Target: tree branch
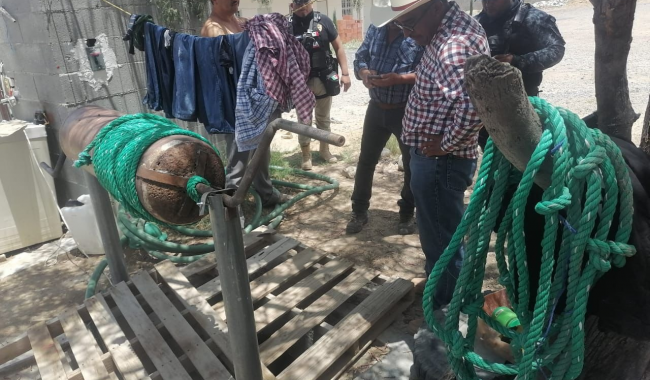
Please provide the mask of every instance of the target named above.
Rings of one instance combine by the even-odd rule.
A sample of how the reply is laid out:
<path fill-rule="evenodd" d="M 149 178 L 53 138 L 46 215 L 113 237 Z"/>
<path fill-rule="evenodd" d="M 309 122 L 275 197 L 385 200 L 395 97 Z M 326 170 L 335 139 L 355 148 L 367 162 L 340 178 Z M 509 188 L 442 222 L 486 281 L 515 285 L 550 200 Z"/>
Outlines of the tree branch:
<path fill-rule="evenodd" d="M 647 106 L 643 124 L 642 132 L 641 137 L 640 147 L 646 154 L 650 155 L 650 96 Z"/>

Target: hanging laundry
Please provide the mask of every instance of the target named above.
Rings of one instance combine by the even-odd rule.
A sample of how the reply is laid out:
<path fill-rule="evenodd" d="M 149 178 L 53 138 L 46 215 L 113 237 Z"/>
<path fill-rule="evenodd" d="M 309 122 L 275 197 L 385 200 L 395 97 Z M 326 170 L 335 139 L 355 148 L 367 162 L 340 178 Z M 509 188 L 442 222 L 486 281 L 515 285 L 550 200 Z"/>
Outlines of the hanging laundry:
<path fill-rule="evenodd" d="M 207 38 L 178 33 L 174 39 L 173 46 L 173 60 L 175 67 L 175 87 L 174 92 L 173 115 L 178 118 L 184 120 L 201 122 L 209 133 L 234 133 L 235 122 L 236 86 L 245 50 L 250 40 L 247 33 Z"/>
<path fill-rule="evenodd" d="M 195 56 L 194 52 L 196 37 L 191 35 L 177 33 L 173 42 L 173 60 L 175 69 L 173 111 L 173 116 L 179 119 L 187 121 L 196 121 L 196 69 Z"/>
<path fill-rule="evenodd" d="M 127 31 L 123 39 L 125 41 L 129 41 L 129 50 L 128 50 L 131 55 L 135 54 L 134 47 L 141 51 L 144 51 L 144 28 L 147 23 L 153 23 L 153 17 L 149 15 L 140 15 L 132 14 L 129 20 L 129 23 L 127 27 Z"/>
<path fill-rule="evenodd" d="M 277 13 L 258 15 L 249 20 L 244 27 L 250 34 L 250 38 L 255 47 L 255 58 L 259 71 L 263 78 L 268 95 L 279 103 L 283 109 L 287 109 L 291 100 L 295 106 L 299 120 L 312 120 L 312 112 L 315 105 L 315 97 L 307 86 L 310 70 L 310 60 L 307 52 L 290 32 L 288 20 L 282 15 Z"/>
<path fill-rule="evenodd" d="M 235 132 L 235 139 L 240 152 L 256 149 L 269 122 L 271 114 L 278 108 L 278 102 L 272 98 L 267 93 L 262 75 L 259 73 L 257 64 L 255 60 L 255 47 L 253 43 L 250 43 L 244 56 L 241 75 L 237 88 L 237 102 L 235 110 L 236 121 Z"/>
<path fill-rule="evenodd" d="M 145 51 L 145 63 L 147 70 L 147 93 L 142 102 L 147 105 L 150 109 L 158 111 L 163 110 L 167 118 L 173 117 L 172 109 L 174 93 L 174 80 L 175 72 L 173 60 L 172 50 L 165 47 L 165 36 L 171 32 L 167 29 L 151 23 L 146 23 L 144 27 L 145 39 L 144 43 Z"/>

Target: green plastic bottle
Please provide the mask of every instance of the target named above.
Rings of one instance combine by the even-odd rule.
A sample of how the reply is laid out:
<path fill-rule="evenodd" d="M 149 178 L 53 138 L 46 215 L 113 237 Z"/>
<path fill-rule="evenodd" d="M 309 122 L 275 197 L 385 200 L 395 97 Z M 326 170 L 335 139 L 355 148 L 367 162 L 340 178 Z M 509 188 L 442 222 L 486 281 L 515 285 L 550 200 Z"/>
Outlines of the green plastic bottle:
<path fill-rule="evenodd" d="M 515 329 L 520 328 L 521 324 L 515 312 L 507 307 L 503 306 L 497 308 L 493 311 L 492 318 L 496 320 L 500 324 L 505 327 L 509 329 Z"/>

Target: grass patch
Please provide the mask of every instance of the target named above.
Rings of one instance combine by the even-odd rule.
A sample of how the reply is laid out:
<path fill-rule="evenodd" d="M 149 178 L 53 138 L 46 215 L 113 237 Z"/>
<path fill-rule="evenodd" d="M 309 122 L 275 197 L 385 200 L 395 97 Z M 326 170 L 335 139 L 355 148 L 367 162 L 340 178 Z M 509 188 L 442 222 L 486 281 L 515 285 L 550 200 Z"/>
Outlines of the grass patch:
<path fill-rule="evenodd" d="M 346 148 L 348 149 L 343 149 L 340 153 L 341 158 L 343 162 L 347 164 L 351 164 L 356 163 L 357 159 L 354 149 L 350 148 Z"/>
<path fill-rule="evenodd" d="M 397 156 L 401 154 L 401 152 L 397 138 L 393 135 L 391 135 L 385 146 L 388 150 L 389 149 L 392 155 Z"/>

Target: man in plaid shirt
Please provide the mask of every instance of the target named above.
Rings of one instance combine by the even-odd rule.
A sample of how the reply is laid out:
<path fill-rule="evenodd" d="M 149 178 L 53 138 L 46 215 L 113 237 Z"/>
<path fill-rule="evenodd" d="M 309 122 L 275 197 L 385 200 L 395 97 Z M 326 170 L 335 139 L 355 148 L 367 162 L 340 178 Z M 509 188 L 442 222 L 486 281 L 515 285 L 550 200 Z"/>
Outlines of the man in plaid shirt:
<path fill-rule="evenodd" d="M 426 257 L 425 271 L 428 276 L 449 243 L 462 217 L 464 210 L 464 193 L 472 181 L 476 166 L 478 132 L 480 128 L 479 120 L 464 86 L 464 65 L 468 57 L 480 54 L 490 55 L 489 43 L 483 29 L 478 22 L 461 10 L 456 3 L 445 0 L 419 0 L 399 7 L 403 11 L 391 20 L 409 37 L 425 48 L 424 55 L 416 71 L 415 85 L 409 97 L 403 122 L 402 141 L 411 148 L 411 187 L 415 200 L 421 245 Z M 464 249 L 460 249 L 444 273 L 436 290 L 435 302 L 439 307 L 450 302 L 463 259 Z M 396 7 L 398 1 L 392 1 L 392 7 Z"/>

